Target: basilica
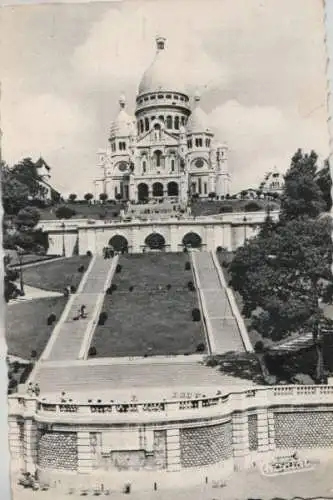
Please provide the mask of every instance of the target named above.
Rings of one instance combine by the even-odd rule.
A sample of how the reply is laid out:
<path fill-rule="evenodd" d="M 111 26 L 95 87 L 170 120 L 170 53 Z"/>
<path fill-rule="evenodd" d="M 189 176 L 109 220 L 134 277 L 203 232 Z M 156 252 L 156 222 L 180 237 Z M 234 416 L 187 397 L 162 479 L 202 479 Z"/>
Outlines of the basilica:
<path fill-rule="evenodd" d="M 200 97 L 198 93 L 191 99 L 182 83 L 179 83 L 165 57 L 166 52 L 166 38 L 156 37 L 156 54 L 152 63 L 145 72 L 140 82 L 136 99 L 135 117 L 130 116 L 126 110 L 126 102 L 123 96 L 119 100 L 120 111 L 111 126 L 107 151 L 99 151 L 99 166 L 103 174 L 95 183 L 99 193 L 105 193 L 109 199 L 115 199 L 138 203 L 144 203 L 150 201 L 168 201 L 186 204 L 189 198 L 194 195 L 199 198 L 215 197 L 219 200 L 229 193 L 228 150 L 226 144 L 218 145 L 213 143 L 214 135 L 207 122 L 207 116 L 200 106 Z"/>

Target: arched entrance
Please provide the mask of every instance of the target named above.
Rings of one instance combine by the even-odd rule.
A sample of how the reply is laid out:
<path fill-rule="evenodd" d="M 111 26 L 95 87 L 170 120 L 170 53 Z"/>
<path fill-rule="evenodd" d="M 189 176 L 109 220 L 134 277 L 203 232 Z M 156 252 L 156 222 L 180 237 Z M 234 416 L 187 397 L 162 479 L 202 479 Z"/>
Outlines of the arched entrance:
<path fill-rule="evenodd" d="M 162 250 L 165 246 L 165 239 L 161 234 L 157 233 L 151 233 L 151 234 L 147 236 L 145 240 L 145 244 L 152 250 Z"/>
<path fill-rule="evenodd" d="M 128 250 L 128 242 L 126 238 L 124 236 L 120 235 L 114 235 L 109 241 L 109 246 L 112 246 L 115 251 L 118 252 L 127 252 Z"/>
<path fill-rule="evenodd" d="M 152 193 L 154 197 L 162 197 L 163 195 L 163 184 L 159 182 L 157 182 L 153 184 L 152 189 Z"/>
<path fill-rule="evenodd" d="M 145 183 L 140 183 L 138 186 L 138 200 L 140 201 L 144 201 L 148 199 L 148 185 Z"/>
<path fill-rule="evenodd" d="M 196 233 L 192 232 L 188 232 L 183 238 L 182 242 L 184 246 L 194 248 L 200 248 L 202 244 L 202 240 L 200 236 Z"/>
<path fill-rule="evenodd" d="M 176 182 L 170 181 L 167 186 L 167 190 L 168 196 L 178 196 L 179 192 L 178 184 Z"/>

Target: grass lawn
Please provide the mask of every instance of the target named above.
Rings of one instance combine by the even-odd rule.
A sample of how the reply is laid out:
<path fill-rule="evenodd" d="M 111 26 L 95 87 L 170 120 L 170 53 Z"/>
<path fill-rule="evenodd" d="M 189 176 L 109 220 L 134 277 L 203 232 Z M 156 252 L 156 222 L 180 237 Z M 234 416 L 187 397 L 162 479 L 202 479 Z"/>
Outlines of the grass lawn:
<path fill-rule="evenodd" d="M 6 341 L 9 354 L 21 357 L 25 359 L 30 359 L 32 349 L 36 351 L 39 358 L 49 339 L 55 323 L 51 326 L 47 326 L 47 318 L 51 313 L 55 314 L 58 320 L 68 300 L 64 297 L 53 297 L 18 303 L 6 306 L 6 316 L 5 320 L 6 330 Z"/>
<path fill-rule="evenodd" d="M 244 206 L 253 201 L 262 207 L 262 211 L 266 209 L 268 205 L 273 209 L 279 209 L 279 203 L 275 201 L 259 200 L 244 200 L 230 199 L 228 200 L 199 200 L 192 203 L 191 207 L 191 211 L 192 215 L 197 216 L 215 215 L 220 213 L 220 209 L 224 206 L 233 206 L 233 212 L 240 212 L 244 211 Z"/>
<path fill-rule="evenodd" d="M 22 262 L 23 264 L 34 263 L 36 262 L 49 260 L 54 258 L 56 256 L 50 255 L 46 255 L 28 254 L 24 254 L 22 257 Z M 8 264 L 11 266 L 19 265 L 19 260 L 17 256 L 17 252 L 13 250 L 11 250 L 5 249 L 4 251 L 5 255 L 9 255 L 11 259 L 10 263 Z"/>
<path fill-rule="evenodd" d="M 99 203 L 93 204 L 73 202 L 75 203 L 66 202 L 60 204 L 56 206 L 50 207 L 43 209 L 39 209 L 41 216 L 41 220 L 57 219 L 55 214 L 58 207 L 59 206 L 65 205 L 77 212 L 73 218 L 86 218 L 99 219 L 103 218 L 110 219 L 115 219 L 119 218 L 119 213 L 124 204 L 119 203 L 115 204 L 107 203 L 103 204 Z"/>
<path fill-rule="evenodd" d="M 97 326 L 91 345 L 96 348 L 98 357 L 111 356 L 132 356 L 194 353 L 198 344 L 205 341 L 201 322 L 193 322 L 191 312 L 194 307 L 198 307 L 196 292 L 190 292 L 187 288 L 187 282 L 193 279 L 191 270 L 185 272 L 184 267 L 187 260 L 186 254 L 161 253 L 157 254 L 122 256 L 119 263 L 123 266 L 121 272 L 115 275 L 113 283 L 117 285 L 117 290 L 111 295 L 106 295 L 102 311 L 108 312 L 108 318 L 104 326 Z M 133 292 L 128 291 L 130 286 L 134 287 Z M 167 284 L 171 285 L 171 290 L 166 289 Z"/>
<path fill-rule="evenodd" d="M 71 285 L 78 286 L 82 278 L 83 274 L 78 272 L 78 269 L 82 264 L 86 270 L 89 264 L 91 257 L 85 255 L 83 256 L 75 256 L 48 263 L 45 263 L 27 268 L 23 270 L 24 283 L 28 285 L 46 290 L 63 292 L 64 288 Z"/>

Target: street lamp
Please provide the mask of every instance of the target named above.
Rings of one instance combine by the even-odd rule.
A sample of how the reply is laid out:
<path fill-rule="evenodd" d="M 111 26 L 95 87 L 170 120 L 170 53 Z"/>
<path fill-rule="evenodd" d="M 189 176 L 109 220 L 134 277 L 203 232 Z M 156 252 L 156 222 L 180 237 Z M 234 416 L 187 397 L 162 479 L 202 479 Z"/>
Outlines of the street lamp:
<path fill-rule="evenodd" d="M 25 294 L 24 290 L 23 271 L 22 264 L 23 254 L 24 252 L 20 247 L 16 246 L 15 249 L 18 257 L 20 268 L 20 290 L 21 296 L 24 296 Z"/>
<path fill-rule="evenodd" d="M 65 248 L 65 222 L 63 221 L 61 225 L 62 231 L 62 254 L 64 258 L 66 253 Z"/>

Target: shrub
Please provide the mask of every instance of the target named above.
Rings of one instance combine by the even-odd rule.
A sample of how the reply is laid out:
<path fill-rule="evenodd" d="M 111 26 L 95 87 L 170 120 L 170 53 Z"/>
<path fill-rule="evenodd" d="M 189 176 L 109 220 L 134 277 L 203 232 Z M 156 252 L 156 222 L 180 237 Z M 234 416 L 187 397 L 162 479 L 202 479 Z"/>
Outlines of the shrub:
<path fill-rule="evenodd" d="M 187 285 L 189 291 L 194 291 L 195 289 L 195 287 L 192 281 L 189 281 Z"/>
<path fill-rule="evenodd" d="M 9 281 L 16 281 L 19 277 L 19 272 L 17 270 L 9 269 L 8 269 L 6 273 L 6 279 Z"/>
<path fill-rule="evenodd" d="M 116 273 L 120 273 L 122 269 L 122 265 L 121 264 L 117 264 L 116 269 Z"/>
<path fill-rule="evenodd" d="M 111 289 L 112 291 L 116 291 L 117 289 L 117 285 L 113 283 L 111 285 Z"/>
<path fill-rule="evenodd" d="M 97 347 L 91 346 L 88 351 L 88 356 L 95 356 L 97 355 L 97 351 L 96 348 Z"/>
<path fill-rule="evenodd" d="M 58 207 L 55 213 L 55 214 L 58 219 L 69 219 L 75 215 L 76 213 L 76 211 L 69 207 L 65 205 Z"/>
<path fill-rule="evenodd" d="M 98 325 L 102 325 L 102 327 L 105 323 L 108 317 L 107 313 L 105 312 L 101 312 L 99 316 Z"/>
<path fill-rule="evenodd" d="M 82 264 L 80 267 L 79 265 L 78 271 L 79 273 L 83 273 L 85 269 L 85 268 Z"/>
<path fill-rule="evenodd" d="M 192 320 L 196 322 L 200 321 L 201 319 L 201 314 L 199 309 L 197 308 L 193 308 L 192 311 Z"/>
<path fill-rule="evenodd" d="M 47 321 L 47 325 L 50 326 L 56 321 L 56 315 L 53 313 L 52 313 L 48 316 Z"/>
<path fill-rule="evenodd" d="M 254 201 L 248 202 L 250 203 L 245 204 L 243 210 L 247 212 L 252 212 L 261 210 L 261 206 L 257 203 Z"/>
<path fill-rule="evenodd" d="M 191 269 L 191 265 L 189 261 L 188 260 L 185 264 L 185 270 L 190 270 Z"/>
<path fill-rule="evenodd" d="M 170 290 L 172 286 L 170 285 L 172 284 L 167 284 L 166 287 L 167 290 Z"/>
<path fill-rule="evenodd" d="M 131 287 L 130 285 L 129 290 L 131 293 L 134 289 L 134 287 L 132 286 Z"/>
<path fill-rule="evenodd" d="M 88 257 L 92 257 L 92 253 L 89 249 L 86 253 L 86 254 Z"/>
<path fill-rule="evenodd" d="M 224 249 L 220 246 L 218 246 L 216 251 L 219 253 L 221 253 L 223 250 Z"/>
<path fill-rule="evenodd" d="M 37 352 L 36 350 L 32 350 L 30 356 L 33 360 L 34 359 L 37 357 Z"/>
<path fill-rule="evenodd" d="M 115 217 L 119 216 L 119 212 L 114 212 L 112 213 L 113 217 Z"/>
<path fill-rule="evenodd" d="M 219 213 L 229 213 L 233 212 L 233 206 L 231 205 L 222 205 L 219 210 Z"/>
<path fill-rule="evenodd" d="M 72 294 L 76 293 L 76 289 L 77 290 L 75 285 L 71 285 L 70 288 L 70 290 Z"/>
<path fill-rule="evenodd" d="M 264 349 L 264 345 L 262 341 L 260 340 L 255 343 L 254 349 L 256 353 L 262 353 Z"/>
<path fill-rule="evenodd" d="M 205 347 L 204 343 L 199 343 L 197 346 L 196 351 L 199 352 L 203 352 L 205 351 Z"/>
<path fill-rule="evenodd" d="M 107 287 L 106 293 L 107 295 L 111 295 L 112 293 L 112 289 L 110 286 L 108 289 Z"/>

